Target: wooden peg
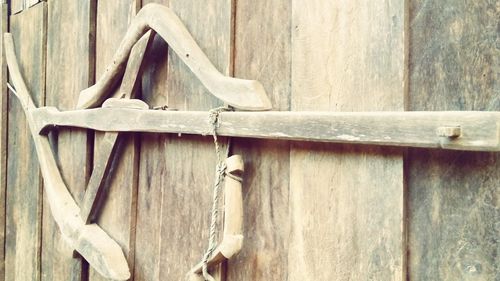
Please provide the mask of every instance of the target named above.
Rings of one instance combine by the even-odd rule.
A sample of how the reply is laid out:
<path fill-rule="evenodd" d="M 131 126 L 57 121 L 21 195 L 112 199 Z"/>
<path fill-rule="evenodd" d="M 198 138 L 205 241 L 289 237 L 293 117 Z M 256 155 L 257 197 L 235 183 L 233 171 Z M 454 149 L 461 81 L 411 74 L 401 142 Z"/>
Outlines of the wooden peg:
<path fill-rule="evenodd" d="M 439 137 L 455 138 L 460 137 L 461 133 L 462 133 L 461 128 L 460 126 L 443 126 L 437 128 L 436 132 Z"/>

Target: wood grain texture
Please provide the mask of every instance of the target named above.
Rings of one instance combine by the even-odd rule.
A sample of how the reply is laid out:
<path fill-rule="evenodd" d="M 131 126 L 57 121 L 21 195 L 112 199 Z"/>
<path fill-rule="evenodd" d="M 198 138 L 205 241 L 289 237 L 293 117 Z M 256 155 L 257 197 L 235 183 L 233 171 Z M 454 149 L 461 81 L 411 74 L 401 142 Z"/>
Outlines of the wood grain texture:
<path fill-rule="evenodd" d="M 404 280 L 403 199 L 403 173 L 402 152 L 392 149 L 293 143 L 290 155 L 290 201 L 291 225 L 288 280 Z M 294 0 L 292 4 L 292 110 L 326 110 L 334 111 L 403 110 L 404 86 L 404 1 L 312 1 Z"/>
<path fill-rule="evenodd" d="M 140 181 L 139 185 L 137 231 L 137 248 L 144 249 L 141 253 L 137 252 L 136 259 L 135 280 L 182 280 L 191 267 L 200 261 L 208 244 L 208 228 L 214 176 L 215 162 L 212 142 L 207 138 L 182 136 L 183 138 L 144 134 L 141 143 Z M 151 53 L 151 62 L 146 70 L 143 79 L 143 98 L 152 106 L 163 105 L 184 110 L 207 110 L 221 104 L 217 99 L 207 94 L 205 88 L 177 56 L 171 52 L 165 57 L 166 45 L 157 39 Z M 164 1 L 180 18 L 204 52 L 221 73 L 226 74 L 230 66 L 230 35 L 231 13 L 230 1 L 207 1 L 202 5 L 197 1 Z M 166 68 L 160 64 L 167 64 Z M 173 255 L 179 258 L 172 259 Z"/>
<path fill-rule="evenodd" d="M 36 149 L 44 182 L 44 186 L 47 196 L 47 201 L 50 206 L 51 213 L 67 243 L 79 253 L 99 272 L 106 277 L 119 280 L 129 279 L 130 275 L 126 259 L 117 243 L 113 240 L 96 224 L 86 225 L 80 216 L 80 210 L 65 184 L 53 154 L 52 147 L 47 136 L 38 136 L 31 111 L 36 108 L 20 71 L 16 56 L 12 33 L 4 34 L 6 60 L 9 68 L 9 75 L 16 90 L 12 91 L 17 97 L 25 112 Z"/>
<path fill-rule="evenodd" d="M 202 50 L 221 73 L 227 75 L 231 66 L 231 0 L 211 0 L 201 5 L 196 1 L 189 1 L 169 0 L 169 6 L 178 16 L 192 34 L 194 39 L 200 46 Z M 168 81 L 167 86 L 169 101 L 169 105 L 180 110 L 207 110 L 222 105 L 222 102 L 212 96 L 207 94 L 204 86 L 174 52 L 169 52 L 168 67 Z"/>
<path fill-rule="evenodd" d="M 451 0 L 436 2 L 418 0 L 411 3 L 410 10 L 410 43 L 410 87 L 409 104 L 411 110 L 469 110 L 498 111 L 500 107 L 500 81 L 498 77 L 500 61 L 500 52 L 497 46 L 499 6 L 487 0 L 457 3 Z"/>
<path fill-rule="evenodd" d="M 132 46 L 151 28 L 168 43 L 170 52 L 175 52 L 180 60 L 184 63 L 206 88 L 209 92 L 223 101 L 237 108 L 248 110 L 270 110 L 270 102 L 262 86 L 258 81 L 233 78 L 220 73 L 196 42 L 184 24 L 174 11 L 167 6 L 155 3 L 151 3 L 142 7 L 142 8 L 133 19 L 127 32 L 116 51 L 112 62 L 95 85 L 81 92 L 77 107 L 83 109 L 97 106 L 107 95 L 122 74 Z"/>
<path fill-rule="evenodd" d="M 286 280 L 288 274 L 287 257 L 289 230 L 289 143 L 265 140 L 245 139 L 233 139 L 234 153 L 243 155 L 245 162 L 245 178 L 243 184 L 244 213 L 243 234 L 245 238 L 241 252 L 228 262 L 227 280 Z M 290 110 L 291 56 L 291 1 L 282 0 L 278 1 L 235 1 L 234 76 L 257 80 L 262 83 L 272 102 L 273 110 Z"/>
<path fill-rule="evenodd" d="M 183 136 L 183 138 L 171 137 L 166 144 L 166 182 L 162 196 L 162 219 L 161 236 L 160 279 L 182 280 L 190 269 L 201 260 L 208 246 L 208 239 L 213 186 L 216 161 L 213 142 L 207 138 Z M 231 50 L 232 0 L 215 0 L 205 1 L 202 6 L 197 0 L 169 0 L 169 6 L 179 17 L 200 47 L 221 74 L 228 75 L 232 63 Z M 175 53 L 169 51 L 167 82 L 168 106 L 182 110 L 207 110 L 222 105 L 218 99 L 208 94 L 202 83 L 196 78 Z M 215 268 L 211 273 L 217 281 L 222 279 L 219 269 Z M 172 260 L 172 256 L 183 257 L 176 261 Z M 223 229 L 219 220 L 219 230 Z M 183 237 L 182 233 L 191 233 Z M 186 211 L 180 212 L 179 207 Z"/>
<path fill-rule="evenodd" d="M 80 215 L 84 222 L 88 224 L 96 220 L 99 213 L 100 207 L 105 198 L 105 182 L 109 175 L 111 168 L 113 159 L 116 153 L 118 145 L 117 144 L 119 133 L 115 132 L 106 132 L 100 141 L 100 145 L 97 149 L 99 152 L 94 159 L 94 163 L 91 177 L 90 178 L 83 198 L 80 205 Z"/>
<path fill-rule="evenodd" d="M 497 255 L 499 231 L 498 226 L 500 215 L 498 199 L 500 170 L 498 153 L 484 153 L 432 151 L 413 149 L 409 155 L 409 247 L 409 275 L 412 280 L 497 280 L 499 276 L 499 259 Z"/>
<path fill-rule="evenodd" d="M 141 144 L 139 170 L 139 177 L 137 203 L 136 238 L 136 249 L 142 249 L 135 254 L 134 280 L 139 281 L 160 280 L 160 249 L 162 218 L 162 195 L 164 191 L 164 186 L 169 180 L 162 176 L 166 173 L 165 143 L 168 137 L 160 134 L 141 134 L 140 140 Z M 155 36 L 153 43 L 148 51 L 141 87 L 143 99 L 152 106 L 163 106 L 168 104 L 167 85 L 166 81 L 168 73 L 168 48 L 166 43 L 160 36 Z M 153 1 L 142 0 L 144 6 Z M 167 5 L 168 0 L 155 2 Z"/>
<path fill-rule="evenodd" d="M 189 275 L 195 275 L 194 278 L 202 279 L 202 273 L 205 263 L 209 269 L 231 258 L 241 250 L 244 239 L 242 234 L 243 212 L 242 185 L 242 181 L 244 173 L 244 163 L 241 155 L 231 155 L 225 160 L 226 168 L 226 176 L 224 179 L 224 201 L 223 206 L 224 210 L 223 233 L 222 237 L 219 243 L 208 257 L 206 261 L 201 261 L 191 269 Z"/>
<path fill-rule="evenodd" d="M 498 153 L 436 152 L 415 149 L 410 151 L 408 171 L 409 199 L 409 280 L 500 280 L 498 248 L 500 232 L 498 225 L 500 214 L 499 196 L 500 158 Z M 491 111 L 500 109 L 499 82 L 498 78 L 500 54 L 498 47 L 498 19 L 500 14 L 498 4 L 490 1 L 459 2 L 455 1 L 437 1 L 411 1 L 410 12 L 411 35 L 410 54 L 410 81 L 409 110 L 480 110 Z"/>
<path fill-rule="evenodd" d="M 117 142 L 121 136 L 116 132 L 106 132 L 100 141 L 100 145 L 97 149 L 99 152 L 96 159 L 94 159 L 94 165 L 81 206 L 81 215 L 83 220 L 89 223 L 95 219 L 105 198 L 105 181 L 109 174 L 112 164 L 112 160 L 116 152 Z M 149 107 L 144 102 L 138 99 L 129 99 L 136 95 L 138 89 L 142 66 L 143 66 L 145 51 L 152 41 L 152 36 L 150 31 L 140 39 L 132 49 L 123 77 L 119 90 L 114 94 L 120 98 L 108 98 L 102 105 L 102 107 L 111 108 L 115 107 L 122 108 L 146 109 Z"/>
<path fill-rule="evenodd" d="M 5 280 L 27 281 L 32 280 L 40 280 L 41 222 L 42 208 L 42 184 L 36 152 L 29 132 L 29 128 L 21 106 L 15 98 L 9 98 L 8 127 L 17 129 L 10 132 L 8 138 L 7 181 L 6 226 Z M 46 23 L 46 4 L 43 3 L 10 18 L 10 29 L 15 41 L 24 43 L 16 45 L 16 52 L 19 58 L 20 69 L 30 89 L 34 100 L 39 105 L 43 105 L 45 100 L 45 63 Z"/>
<path fill-rule="evenodd" d="M 165 147 L 165 172 L 162 176 L 164 181 L 162 186 L 164 190 L 162 194 L 160 240 L 159 274 L 161 280 L 171 279 L 182 280 L 192 267 L 201 261 L 208 246 L 208 241 L 210 218 L 210 212 L 212 204 L 212 195 L 216 161 L 212 143 L 208 140 L 195 136 L 182 136 L 183 138 L 171 137 L 163 143 Z M 215 268 L 210 274 L 220 281 Z M 223 226 L 219 226 L 221 235 Z M 179 258 L 172 260 L 174 256 Z"/>
<path fill-rule="evenodd" d="M 43 1 L 47 1 L 45 0 L 25 0 L 25 4 L 26 8 L 28 8 L 35 5 L 40 2 Z"/>
<path fill-rule="evenodd" d="M 8 127 L 7 129 L 8 121 L 8 111 L 7 86 L 8 76 L 6 63 L 3 50 L 3 36 L 0 36 L 0 84 L 1 82 L 0 89 L 0 245 L 5 245 L 6 219 L 6 212 L 5 208 L 6 204 L 7 174 L 7 165 Z M 0 6 L 0 31 L 2 34 L 8 31 L 8 4 L 3 2 Z M 5 246 L 0 247 L 0 280 L 5 280 Z"/>
<path fill-rule="evenodd" d="M 223 112 L 219 114 L 218 135 L 228 136 L 272 139 L 327 142 L 397 146 L 439 148 L 459 150 L 500 151 L 500 112 L 456 111 L 434 112 L 291 112 L 268 111 L 264 112 Z M 148 105 L 139 100 L 128 100 L 144 108 L 107 108 L 67 111 L 61 112 L 52 107 L 41 108 L 30 112 L 38 119 L 37 130 L 43 134 L 48 133 L 51 129 L 64 126 L 89 128 L 101 131 L 174 133 L 206 135 L 210 128 L 207 122 L 207 111 L 179 111 L 145 110 Z"/>
<path fill-rule="evenodd" d="M 121 247 L 127 259 L 132 276 L 134 267 L 136 203 L 138 168 L 137 168 L 139 156 L 137 136 L 130 134 L 121 135 L 115 156 L 112 160 L 110 175 L 105 182 L 106 193 L 96 221 Z M 96 77 L 100 76 L 111 61 L 116 50 L 140 4 L 135 0 L 127 1 L 98 1 L 97 5 L 96 28 Z M 94 149 L 95 160 L 99 158 L 98 154 L 106 152 L 98 150 L 103 134 L 96 133 Z M 89 281 L 106 280 L 94 270 L 89 269 Z"/>
<path fill-rule="evenodd" d="M 47 79 L 46 83 L 47 93 L 46 104 L 68 110 L 75 107 L 79 91 L 89 86 L 93 81 L 93 50 L 91 41 L 94 35 L 91 26 L 91 17 L 94 12 L 91 1 L 49 1 L 48 5 L 47 56 Z M 90 148 L 87 142 L 87 131 L 82 129 L 69 129 L 60 131 L 52 137 L 60 170 L 67 187 L 78 205 L 83 196 L 90 171 L 88 165 Z M 42 242 L 42 280 L 80 280 L 84 270 L 81 258 L 74 258 L 72 254 L 73 250 L 65 241 L 51 214 L 45 193 Z"/>
<path fill-rule="evenodd" d="M 13 15 L 19 13 L 24 10 L 25 4 L 25 0 L 11 0 L 10 2 L 9 0 L 10 6 L 10 14 Z"/>

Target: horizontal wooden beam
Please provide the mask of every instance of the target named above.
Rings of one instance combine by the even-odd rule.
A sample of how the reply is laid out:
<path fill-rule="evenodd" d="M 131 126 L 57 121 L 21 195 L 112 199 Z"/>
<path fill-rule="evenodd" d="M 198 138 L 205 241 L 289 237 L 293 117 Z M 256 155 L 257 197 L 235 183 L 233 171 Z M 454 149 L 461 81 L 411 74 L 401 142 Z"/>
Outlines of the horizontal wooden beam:
<path fill-rule="evenodd" d="M 287 112 L 224 112 L 220 114 L 218 134 L 224 136 L 325 142 L 416 147 L 479 151 L 500 151 L 499 136 L 500 112 L 475 112 L 469 111 L 449 112 Z M 55 108 L 40 108 L 32 111 L 40 133 L 57 126 L 65 126 L 86 128 L 102 131 L 170 133 L 185 134 L 199 134 L 204 135 L 209 133 L 208 112 L 148 110 L 125 108 L 103 108 L 60 112 Z"/>

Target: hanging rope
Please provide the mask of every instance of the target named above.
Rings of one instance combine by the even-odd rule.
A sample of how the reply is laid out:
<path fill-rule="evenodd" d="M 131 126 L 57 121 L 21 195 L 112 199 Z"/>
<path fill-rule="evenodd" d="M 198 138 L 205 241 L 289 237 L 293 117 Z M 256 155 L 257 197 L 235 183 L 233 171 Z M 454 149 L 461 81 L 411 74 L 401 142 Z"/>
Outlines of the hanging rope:
<path fill-rule="evenodd" d="M 209 240 L 209 246 L 203 258 L 203 262 L 202 273 L 205 281 L 216 281 L 208 272 L 208 261 L 217 245 L 216 237 L 217 231 L 217 225 L 219 212 L 218 208 L 220 196 L 220 192 L 223 181 L 226 174 L 226 166 L 221 154 L 221 150 L 216 131 L 219 125 L 219 113 L 226 111 L 231 111 L 231 109 L 226 107 L 219 107 L 209 111 L 209 124 L 211 127 L 211 133 L 213 137 L 217 164 L 216 167 L 215 183 L 214 185 L 210 227 Z M 230 147 L 230 138 L 228 138 L 225 155 L 226 159 L 228 155 Z"/>

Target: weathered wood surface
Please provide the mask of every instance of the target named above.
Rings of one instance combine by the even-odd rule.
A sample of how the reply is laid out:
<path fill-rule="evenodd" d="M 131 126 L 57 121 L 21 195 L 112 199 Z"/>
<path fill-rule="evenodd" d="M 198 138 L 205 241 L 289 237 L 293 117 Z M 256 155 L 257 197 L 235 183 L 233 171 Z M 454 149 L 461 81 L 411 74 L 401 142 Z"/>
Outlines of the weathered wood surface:
<path fill-rule="evenodd" d="M 137 236 L 137 249 L 145 249 L 141 252 L 136 252 L 135 280 L 182 280 L 191 267 L 202 258 L 208 244 L 208 231 L 215 166 L 215 160 L 212 141 L 199 137 L 185 136 L 181 138 L 148 134 L 142 136 L 141 151 L 140 178 L 138 203 Z M 157 41 L 152 50 L 152 62 L 146 71 L 150 76 L 143 79 L 144 99 L 153 106 L 165 105 L 183 110 L 207 110 L 221 104 L 217 99 L 206 93 L 206 89 L 174 52 L 168 52 L 168 57 L 164 57 L 167 46 Z M 230 59 L 231 39 L 230 27 L 231 21 L 231 1 L 207 1 L 201 6 L 198 1 L 169 1 L 169 6 L 179 17 L 209 59 L 221 73 L 227 74 L 231 63 Z M 162 62 L 168 64 L 167 69 L 160 67 Z M 171 259 L 172 255 L 180 258 Z M 216 280 L 220 279 L 215 272 Z"/>
<path fill-rule="evenodd" d="M 440 151 L 419 149 L 410 149 L 404 181 L 402 176 L 401 149 L 343 145 L 293 142 L 292 152 L 287 141 L 236 139 L 232 149 L 245 155 L 247 174 L 243 186 L 245 213 L 243 250 L 228 263 L 226 280 L 347 280 L 351 279 L 400 280 L 498 280 L 498 232 L 495 224 L 500 216 L 497 202 L 499 170 L 497 153 Z M 478 110 L 499 111 L 497 68 L 499 56 L 496 46 L 498 7 L 485 0 L 463 3 L 455 1 L 359 1 L 295 0 L 263 1 L 211 0 L 202 4 L 198 1 L 162 0 L 171 6 L 222 74 L 261 81 L 276 110 L 305 110 L 336 111 L 403 110 L 403 95 L 409 110 Z M 131 210 L 130 186 L 112 187 L 101 222 L 114 238 L 126 235 L 122 246 L 137 243 L 134 266 L 134 280 L 183 280 L 185 271 L 200 259 L 206 249 L 214 162 L 211 139 L 207 137 L 142 134 L 140 169 L 115 167 L 109 185 L 123 177 L 139 178 L 137 226 L 137 237 L 133 237 L 133 214 L 122 212 Z M 79 261 L 70 258 L 47 209 L 43 210 L 43 235 L 38 224 L 27 223 L 25 202 L 9 207 L 9 200 L 34 199 L 39 178 L 23 178 L 25 170 L 33 170 L 37 159 L 28 153 L 30 138 L 16 120 L 24 118 L 15 102 L 10 102 L 9 128 L 22 128 L 9 134 L 9 166 L 24 171 L 15 176 L 9 171 L 7 192 L 6 247 L 7 280 L 78 280 Z M 189 114 L 197 119 L 185 133 L 207 133 L 207 109 L 220 105 L 176 55 L 170 52 L 160 36 L 156 36 L 140 87 L 149 104 L 205 112 L 153 113 L 168 124 Z M 94 6 L 97 1 L 86 3 L 49 1 L 48 38 L 53 27 L 62 33 L 54 51 L 47 48 L 47 77 L 47 103 L 63 110 L 72 108 L 71 99 L 83 87 L 66 84 L 74 80 L 87 86 L 72 61 L 91 66 L 93 57 L 73 56 L 57 62 L 60 53 L 82 50 L 93 43 L 93 33 L 77 35 L 72 28 L 84 26 L 67 20 L 96 22 L 91 13 L 74 11 L 76 6 Z M 139 4 L 150 1 L 100 1 L 100 58 L 98 70 L 103 73 Z M 40 33 L 28 40 L 24 20 L 43 4 L 37 4 L 22 13 L 23 7 L 37 0 L 13 1 L 11 26 L 16 37 L 23 37 L 23 73 L 35 72 L 44 59 L 28 50 Z M 439 134 L 454 135 L 456 118 L 445 124 L 433 123 L 423 131 L 417 126 L 405 130 L 415 142 L 425 142 L 439 148 Z M 227 123 L 248 128 L 257 124 L 241 113 L 222 113 L 222 133 Z M 408 182 L 409 209 L 409 265 L 404 258 L 406 229 L 403 221 L 406 192 L 403 181 Z M 76 132 L 60 129 L 58 156 L 77 163 L 83 151 L 74 152 L 75 159 L 68 159 L 72 152 L 61 146 L 61 139 Z M 69 173 L 74 167 L 64 164 L 65 180 L 74 181 L 88 173 Z M 68 8 L 68 15 L 61 15 L 60 23 L 66 21 L 70 32 L 50 20 L 56 12 L 61 12 Z M 383 124 L 374 121 L 355 130 L 384 128 Z M 405 89 L 404 70 L 409 64 L 410 94 Z M 33 73 L 25 80 L 32 85 L 44 83 Z M 30 245 L 40 242 L 40 234 L 44 249 L 35 251 Z M 33 278 L 33 268 L 40 266 L 39 256 L 44 268 Z M 41 30 L 44 23 L 33 18 L 29 22 L 43 23 L 28 28 Z M 409 41 L 411 57 L 406 55 L 402 44 Z M 392 120 L 391 126 L 401 128 L 405 123 Z M 290 121 L 285 135 L 295 134 Z M 275 124 L 261 125 L 269 134 Z M 103 279 L 91 270 L 90 280 Z M 385 129 L 388 133 L 397 135 L 402 131 Z M 348 129 L 342 138 L 353 135 L 353 131 Z M 63 38 L 78 38 L 69 43 Z M 361 139 L 368 136 L 355 131 Z M 84 267 L 81 279 L 86 280 Z M 418 137 L 424 132 L 429 138 Z M 337 125 L 352 125 L 347 121 Z M 411 12 L 404 22 L 408 8 Z"/>
<path fill-rule="evenodd" d="M 149 105 L 148 105 L 143 101 L 139 99 L 119 98 L 110 98 L 106 100 L 105 100 L 102 105 L 103 108 L 118 108 L 139 109 L 144 110 L 149 109 Z M 121 92 L 124 87 L 124 84 L 120 86 L 120 91 L 118 92 Z M 125 86 L 126 87 L 128 88 L 128 86 Z"/>
<path fill-rule="evenodd" d="M 44 189 L 47 195 L 47 200 L 52 215 L 60 230 L 65 241 L 80 254 L 98 271 L 105 277 L 120 280 L 127 280 L 130 276 L 126 261 L 119 246 L 101 228 L 94 224 L 86 225 L 79 215 L 80 210 L 66 186 L 58 167 L 52 149 L 47 136 L 41 136 L 35 131 L 34 118 L 30 111 L 36 107 L 22 76 L 20 68 L 17 62 L 12 35 L 7 32 L 4 36 L 6 58 L 9 69 L 9 75 L 16 90 L 12 89 L 23 109 L 31 133 L 44 182 Z"/>
<path fill-rule="evenodd" d="M 454 149 L 459 150 L 500 151 L 500 112 L 484 112 L 457 111 L 453 112 L 352 112 L 346 113 L 318 112 L 224 112 L 220 114 L 218 133 L 222 136 L 227 136 L 292 140 L 381 145 Z M 207 120 L 209 112 L 189 111 L 169 111 L 117 108 L 96 109 L 60 112 L 53 108 L 44 108 L 32 111 L 39 120 L 39 131 L 45 134 L 49 128 L 61 126 L 74 126 L 104 131 L 199 134 L 204 135 L 211 131 Z"/>
<path fill-rule="evenodd" d="M 96 221 L 106 232 L 118 242 L 126 256 L 132 276 L 134 275 L 135 231 L 136 207 L 139 152 L 139 144 L 136 136 L 129 134 L 124 134 L 120 138 L 115 156 L 112 160 L 112 164 L 110 172 L 104 183 L 105 192 Z M 98 1 L 97 5 L 96 28 L 96 78 L 100 79 L 106 71 L 106 67 L 112 62 L 114 53 L 117 49 L 140 5 L 139 1 L 134 0 L 118 1 Z M 94 157 L 97 161 L 107 151 L 98 149 L 105 140 L 104 134 L 96 133 L 94 148 Z M 89 268 L 89 281 L 106 280 L 93 270 Z M 110 90 L 111 95 L 116 92 L 117 96 L 120 90 L 116 88 Z M 134 84 L 130 90 L 134 90 Z"/>
<path fill-rule="evenodd" d="M 160 252 L 161 230 L 162 225 L 168 218 L 162 220 L 162 193 L 167 179 L 159 176 L 165 173 L 166 162 L 165 155 L 165 141 L 168 136 L 156 134 L 141 134 L 140 139 L 139 181 L 138 185 L 136 231 L 136 249 L 141 249 L 135 253 L 134 280 L 139 281 L 160 280 Z M 142 98 L 152 105 L 166 105 L 168 99 L 166 82 L 168 65 L 167 61 L 168 53 L 168 46 L 162 38 L 156 35 L 154 39 L 153 44 L 147 53 L 144 74 L 141 81 Z M 150 2 L 145 0 L 141 2 L 144 5 Z M 166 5 L 167 1 L 161 3 Z"/>
<path fill-rule="evenodd" d="M 93 61 L 94 51 L 92 47 L 94 34 L 92 18 L 94 11 L 91 1 L 48 1 L 47 43 L 46 82 L 46 104 L 66 110 L 74 109 L 78 98 L 78 92 L 93 83 L 93 74 L 94 68 Z M 87 131 L 82 129 L 68 129 L 62 130 L 51 136 L 59 168 L 65 183 L 75 201 L 79 204 L 83 196 L 90 171 L 88 164 L 91 159 L 89 154 L 92 148 L 87 141 Z M 51 214 L 46 194 L 44 194 L 43 228 L 42 237 L 42 280 L 80 280 L 85 266 L 80 258 L 73 258 L 72 252 L 74 249 L 67 244 Z M 23 42 L 15 42 L 19 44 Z"/>
<path fill-rule="evenodd" d="M 13 15 L 19 13 L 24 10 L 25 4 L 25 0 L 11 0 L 9 1 L 10 7 L 10 14 Z"/>
<path fill-rule="evenodd" d="M 94 86 L 81 92 L 78 104 L 78 108 L 85 108 L 94 107 L 102 101 L 116 83 L 123 72 L 126 62 L 132 47 L 145 32 L 152 29 L 160 35 L 169 45 L 170 52 L 175 52 L 203 84 L 209 92 L 225 102 L 235 107 L 248 110 L 261 110 L 270 109 L 270 103 L 262 86 L 258 81 L 231 78 L 219 72 L 198 45 L 182 22 L 172 10 L 165 6 L 152 3 L 144 6 L 133 19 L 125 36 L 113 57 L 113 61 Z"/>
<path fill-rule="evenodd" d="M 43 1 L 47 1 L 45 0 L 25 0 L 26 2 L 25 6 L 28 8 L 35 5 L 40 2 Z"/>
<path fill-rule="evenodd" d="M 415 149 L 410 151 L 408 161 L 409 209 L 409 280 L 500 280 L 500 258 L 498 254 L 500 232 L 498 225 L 500 218 L 499 184 L 500 172 L 500 155 L 496 153 L 443 152 Z M 499 91 L 500 87 L 498 76 L 500 55 L 498 49 L 498 30 L 499 6 L 491 1 L 458 2 L 454 1 L 419 1 L 411 1 L 410 12 L 411 38 L 410 51 L 410 79 L 409 110 L 480 110 L 491 111 L 500 109 Z"/>
<path fill-rule="evenodd" d="M 166 143 L 165 149 L 166 157 L 166 174 L 163 174 L 166 189 L 162 195 L 162 218 L 168 220 L 161 227 L 161 234 L 160 279 L 183 279 L 185 275 L 203 256 L 208 246 L 210 215 L 216 161 L 213 141 L 199 137 L 180 138 L 173 136 Z M 195 0 L 169 0 L 169 6 L 179 17 L 216 70 L 224 76 L 225 81 L 220 84 L 230 86 L 232 83 L 253 98 L 245 100 L 250 104 L 260 104 L 256 108 L 267 107 L 262 87 L 259 82 L 255 84 L 249 80 L 233 80 L 228 76 L 232 61 L 231 51 L 232 43 L 232 0 L 210 0 L 201 5 Z M 207 110 L 223 104 L 219 99 L 211 95 L 207 95 L 207 89 L 212 92 L 211 87 L 202 79 L 197 79 L 195 73 L 184 63 L 185 57 L 180 53 L 172 51 L 173 45 L 169 42 L 168 69 L 166 80 L 169 107 L 181 110 Z M 210 270 L 211 275 L 217 280 L 223 280 L 219 267 Z M 173 253 L 183 259 L 175 261 L 170 258 Z M 193 233 L 187 237 L 181 237 L 182 233 Z M 189 60 L 197 58 L 190 53 Z M 263 103 L 253 100 L 257 96 Z M 219 230 L 222 230 L 221 220 L 219 220 Z M 219 238 L 223 235 L 220 231 Z M 183 211 L 179 212 L 180 207 Z"/>
<path fill-rule="evenodd" d="M 113 106 L 110 102 L 117 99 L 132 99 L 136 97 L 141 84 L 140 81 L 142 77 L 141 77 L 146 66 L 145 55 L 146 57 L 146 51 L 150 49 L 155 35 L 154 31 L 150 30 L 143 35 L 132 48 L 130 54 L 119 89 L 115 94 L 115 98 L 107 99 L 107 106 Z M 131 103 L 135 100 L 128 100 L 129 105 L 126 106 L 131 108 Z M 143 108 L 142 105 L 138 108 Z M 102 105 L 104 108 L 105 104 Z"/>
<path fill-rule="evenodd" d="M 243 183 L 244 213 L 243 234 L 245 238 L 241 252 L 230 260 L 227 267 L 227 280 L 286 280 L 288 275 L 287 258 L 289 230 L 289 142 L 248 139 L 233 139 L 233 153 L 245 155 L 245 179 Z M 290 110 L 291 64 L 291 0 L 270 1 L 260 0 L 258 1 L 235 1 L 234 76 L 258 80 L 262 83 L 272 102 L 273 110 Z"/>
<path fill-rule="evenodd" d="M 7 67 L 3 51 L 3 36 L 0 36 L 0 117 L 0 245 L 5 245 L 6 219 L 5 215 L 7 180 L 7 160 L 8 132 L 7 127 L 8 123 L 8 109 L 7 86 L 6 84 L 8 80 L 7 71 Z M 8 31 L 8 4 L 3 2 L 0 6 L 0 32 L 2 34 Z M 0 280 L 5 280 L 5 246 L 0 247 Z"/>
<path fill-rule="evenodd" d="M 89 222 L 94 221 L 105 198 L 105 181 L 109 174 L 111 168 L 114 155 L 118 146 L 117 142 L 122 134 L 115 132 L 106 132 L 102 138 L 98 148 L 98 158 L 94 160 L 94 166 L 81 206 L 81 215 L 84 221 Z M 129 99 L 137 93 L 145 51 L 152 41 L 152 34 L 149 32 L 142 37 L 132 49 L 130 58 L 127 65 L 122 82 L 119 89 L 116 93 L 121 98 L 110 98 L 101 106 L 105 107 L 112 108 L 117 106 L 121 108 L 140 108 L 146 104 L 135 99 Z"/>
<path fill-rule="evenodd" d="M 241 250 L 244 240 L 244 236 L 242 235 L 243 213 L 242 182 L 244 170 L 244 163 L 241 155 L 232 155 L 226 159 L 226 175 L 224 179 L 224 189 L 223 193 L 224 199 L 224 212 L 223 235 L 221 240 L 207 260 L 207 268 L 211 268 L 231 258 Z M 203 260 L 190 270 L 188 276 L 193 280 L 202 278 Z"/>
<path fill-rule="evenodd" d="M 100 151 L 94 159 L 94 166 L 83 198 L 80 205 L 80 214 L 82 218 L 86 223 L 90 223 L 96 220 L 99 210 L 99 205 L 104 203 L 105 195 L 105 190 L 104 185 L 111 169 L 113 157 L 115 156 L 118 145 L 117 143 L 119 134 L 118 132 L 106 132 L 99 142 L 99 146 L 96 150 Z"/>
<path fill-rule="evenodd" d="M 7 182 L 5 256 L 5 280 L 9 281 L 14 280 L 19 281 L 40 280 L 41 225 L 42 203 L 42 185 L 35 148 L 32 143 L 29 128 L 22 108 L 17 100 L 10 96 L 8 100 L 8 128 L 16 128 L 8 134 Z M 16 51 L 20 59 L 19 64 L 33 94 L 34 99 L 38 105 L 44 105 L 45 61 L 45 49 L 46 35 L 45 31 L 46 15 L 46 5 L 43 3 L 28 10 L 10 17 L 10 28 L 15 41 L 24 43 L 17 45 Z"/>
<path fill-rule="evenodd" d="M 293 144 L 290 154 L 290 194 L 291 230 L 289 247 L 288 280 L 404 280 L 404 270 L 403 195 L 404 197 L 402 151 L 383 148 L 354 147 L 343 145 Z M 292 110 L 366 111 L 370 110 L 391 111 L 403 110 L 404 86 L 404 1 L 338 1 L 318 0 L 314 1 L 294 0 L 292 4 Z"/>

